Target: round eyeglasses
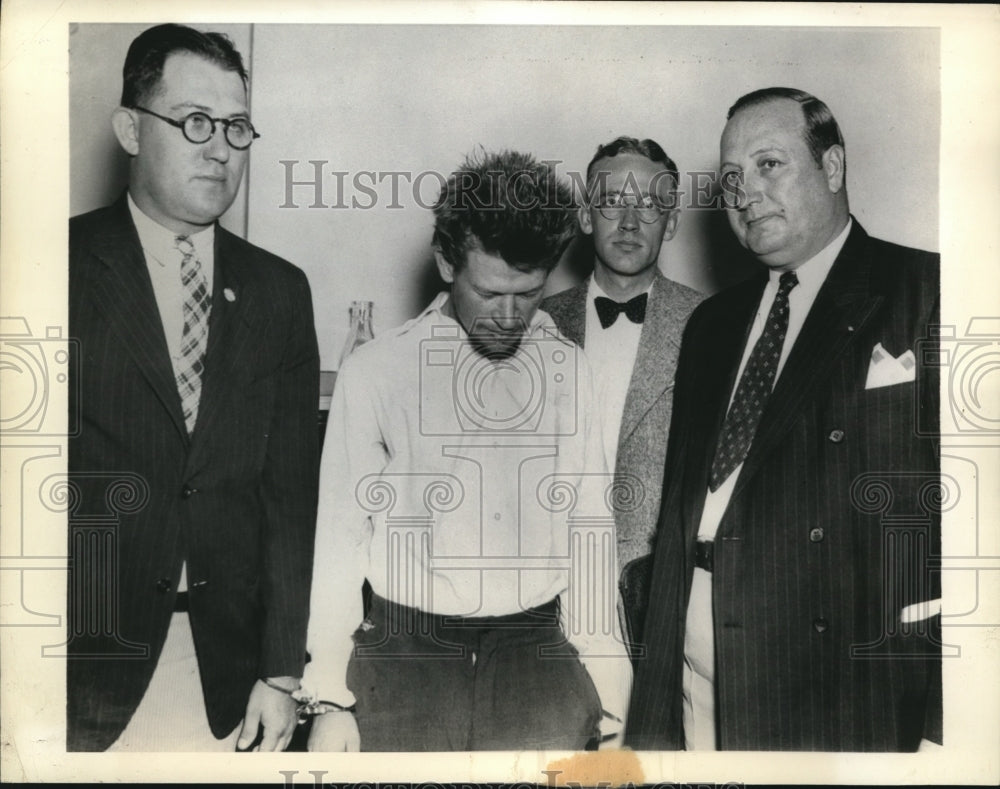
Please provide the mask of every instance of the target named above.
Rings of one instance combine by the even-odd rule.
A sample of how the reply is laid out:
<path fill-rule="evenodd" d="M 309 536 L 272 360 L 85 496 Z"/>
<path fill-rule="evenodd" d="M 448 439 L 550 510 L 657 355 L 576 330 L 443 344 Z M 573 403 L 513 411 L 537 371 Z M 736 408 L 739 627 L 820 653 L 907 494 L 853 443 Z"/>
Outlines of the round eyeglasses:
<path fill-rule="evenodd" d="M 643 197 L 639 199 L 629 196 L 618 194 L 612 194 L 599 199 L 596 203 L 596 208 L 605 219 L 612 220 L 620 220 L 628 210 L 633 210 L 641 222 L 649 224 L 654 223 L 670 209 L 657 203 L 651 197 Z"/>
<path fill-rule="evenodd" d="M 217 123 L 222 125 L 227 143 L 234 149 L 244 150 L 250 147 L 254 140 L 260 137 L 248 119 L 242 118 L 227 119 L 221 118 L 213 118 L 202 112 L 193 112 L 179 120 L 164 116 L 145 108 L 136 106 L 134 109 L 157 118 L 181 130 L 185 138 L 190 142 L 196 144 L 204 144 L 214 136 Z"/>

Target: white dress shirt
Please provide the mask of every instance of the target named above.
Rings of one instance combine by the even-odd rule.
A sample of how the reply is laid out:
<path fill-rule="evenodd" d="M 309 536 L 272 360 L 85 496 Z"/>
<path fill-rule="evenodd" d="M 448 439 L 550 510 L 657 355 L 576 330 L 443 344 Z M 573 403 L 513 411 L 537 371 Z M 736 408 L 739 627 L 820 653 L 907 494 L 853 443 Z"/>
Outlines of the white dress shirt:
<path fill-rule="evenodd" d="M 594 373 L 595 389 L 602 419 L 604 442 L 608 468 L 615 469 L 621 421 L 637 354 L 643 325 L 634 323 L 621 313 L 615 322 L 606 329 L 602 327 L 595 306 L 595 298 L 600 297 L 610 298 L 591 275 L 588 285 L 584 344 L 586 354 Z M 646 292 L 651 293 L 652 282 Z"/>
<path fill-rule="evenodd" d="M 508 615 L 562 597 L 563 629 L 581 654 L 606 710 L 623 720 L 632 673 L 618 629 L 614 521 L 603 495 L 612 478 L 606 471 L 588 361 L 576 346 L 558 334 L 547 313 L 537 312 L 517 353 L 502 363 L 491 362 L 475 352 L 459 324 L 441 311 L 449 296 L 442 292 L 420 316 L 356 349 L 341 368 L 333 395 L 321 466 L 319 508 L 308 646 L 311 656 L 303 683 L 309 693 L 346 705 L 354 700 L 345 683 L 353 632 L 362 622 L 361 584 L 366 577 L 375 593 L 389 600 L 436 614 L 475 616 Z M 577 550 L 586 543 L 599 545 L 598 577 L 588 576 Z M 595 605 L 596 629 L 589 633 L 586 612 Z"/>
<path fill-rule="evenodd" d="M 687 750 L 715 750 L 714 668 L 714 635 L 712 609 L 712 573 L 695 567 L 687 613 L 685 631 L 685 660 L 683 689 L 685 738 Z M 848 237 L 852 223 L 850 219 L 843 231 L 816 255 L 795 269 L 799 283 L 789 292 L 789 312 L 788 325 L 775 377 L 776 383 L 820 289 Z M 714 493 L 706 487 L 706 499 L 698 531 L 698 540 L 709 541 L 713 540 L 727 508 L 742 468 L 740 463 Z M 777 294 L 781 272 L 771 270 L 746 344 L 730 398 L 730 406 L 753 347 L 763 332 L 767 317 Z"/>
<path fill-rule="evenodd" d="M 175 377 L 181 368 L 183 357 L 181 351 L 184 322 L 183 305 L 187 294 L 181 280 L 181 269 L 182 256 L 174 243 L 178 234 L 164 227 L 141 211 L 128 193 L 127 204 L 141 244 L 152 285 Z M 208 295 L 211 299 L 214 277 L 214 248 L 215 228 L 214 224 L 199 232 L 188 236 L 193 245 L 207 284 Z M 178 592 L 187 591 L 185 562 L 178 586 Z"/>
<path fill-rule="evenodd" d="M 183 324 L 183 305 L 186 295 L 181 279 L 180 270 L 182 257 L 175 245 L 177 234 L 159 224 L 141 211 L 129 195 L 128 204 L 144 253 L 172 362 L 176 373 L 181 355 Z M 214 278 L 214 225 L 210 225 L 205 229 L 189 236 L 207 283 L 208 294 L 211 298 Z"/>

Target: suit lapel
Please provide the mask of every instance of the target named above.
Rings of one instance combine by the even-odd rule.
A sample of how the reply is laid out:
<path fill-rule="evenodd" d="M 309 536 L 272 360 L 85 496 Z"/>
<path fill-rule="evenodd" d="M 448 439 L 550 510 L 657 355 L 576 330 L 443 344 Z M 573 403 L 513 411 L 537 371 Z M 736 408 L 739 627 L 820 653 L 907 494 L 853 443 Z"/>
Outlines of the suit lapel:
<path fill-rule="evenodd" d="M 253 291 L 247 286 L 246 273 L 240 265 L 233 238 L 217 224 L 216 231 L 212 303 L 205 370 L 194 437 L 195 450 L 204 444 L 204 436 L 210 432 L 214 414 L 227 399 L 229 393 L 241 379 L 237 374 L 247 352 L 252 349 L 253 326 L 255 313 Z"/>
<path fill-rule="evenodd" d="M 586 303 L 588 284 L 588 279 L 571 289 L 556 295 L 547 303 L 545 308 L 564 336 L 581 347 L 584 347 L 585 335 Z"/>
<path fill-rule="evenodd" d="M 93 243 L 92 251 L 104 264 L 94 272 L 92 285 L 96 304 L 114 328 L 123 346 L 136 364 L 171 417 L 184 441 L 188 440 L 174 374 L 159 312 L 143 252 L 124 197 L 113 208 L 112 221 L 103 235 Z"/>
<path fill-rule="evenodd" d="M 709 473 L 719 435 L 736 381 L 736 375 L 757 308 L 767 279 L 765 274 L 743 285 L 737 286 L 713 314 L 713 332 L 703 336 L 698 376 L 694 388 L 703 398 L 703 406 L 692 410 L 694 424 L 690 426 L 691 439 L 687 462 L 694 479 L 699 481 L 696 492 L 686 500 L 685 517 L 689 538 L 693 540 L 699 527 L 709 480 Z"/>
<path fill-rule="evenodd" d="M 883 301 L 882 295 L 872 292 L 870 280 L 870 260 L 867 254 L 867 235 L 855 220 L 851 233 L 815 300 L 767 405 L 734 492 L 734 497 L 755 474 L 770 451 L 776 447 L 798 417 L 806 403 L 813 398 L 854 338 L 859 335 Z"/>
<path fill-rule="evenodd" d="M 634 431 L 643 417 L 662 394 L 673 385 L 673 372 L 676 366 L 684 324 L 680 316 L 670 310 L 670 292 L 673 284 L 657 271 L 640 336 L 638 349 L 624 406 L 619 435 L 619 449 Z"/>

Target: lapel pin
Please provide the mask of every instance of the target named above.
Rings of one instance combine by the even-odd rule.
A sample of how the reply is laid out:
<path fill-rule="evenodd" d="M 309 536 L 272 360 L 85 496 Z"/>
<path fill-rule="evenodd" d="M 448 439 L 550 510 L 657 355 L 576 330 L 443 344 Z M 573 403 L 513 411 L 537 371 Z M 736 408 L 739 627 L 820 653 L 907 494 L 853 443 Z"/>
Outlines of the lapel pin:
<path fill-rule="evenodd" d="M 228 302 L 232 303 L 236 301 L 236 296 L 232 289 L 226 287 L 223 292 L 225 298 Z"/>

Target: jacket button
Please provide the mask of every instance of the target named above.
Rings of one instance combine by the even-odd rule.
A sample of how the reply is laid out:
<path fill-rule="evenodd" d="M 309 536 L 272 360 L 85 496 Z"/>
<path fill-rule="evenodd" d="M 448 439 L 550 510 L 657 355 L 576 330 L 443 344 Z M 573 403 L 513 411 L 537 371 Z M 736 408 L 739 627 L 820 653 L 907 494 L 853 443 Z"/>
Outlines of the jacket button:
<path fill-rule="evenodd" d="M 833 443 L 840 443 L 844 440 L 845 434 L 843 430 L 835 429 L 830 432 L 827 439 Z"/>
<path fill-rule="evenodd" d="M 820 527 L 817 527 L 810 530 L 809 535 L 809 540 L 815 543 L 819 542 L 823 540 L 825 535 L 824 529 Z"/>
<path fill-rule="evenodd" d="M 169 578 L 160 578 L 156 583 L 156 587 L 157 591 L 163 594 L 170 592 L 172 588 L 172 584 Z"/>
<path fill-rule="evenodd" d="M 181 498 L 188 499 L 198 490 L 188 485 L 184 485 L 181 492 Z"/>
<path fill-rule="evenodd" d="M 821 633 L 825 632 L 828 628 L 829 624 L 827 620 L 823 618 L 815 618 L 812 623 L 814 629 L 817 633 Z"/>

